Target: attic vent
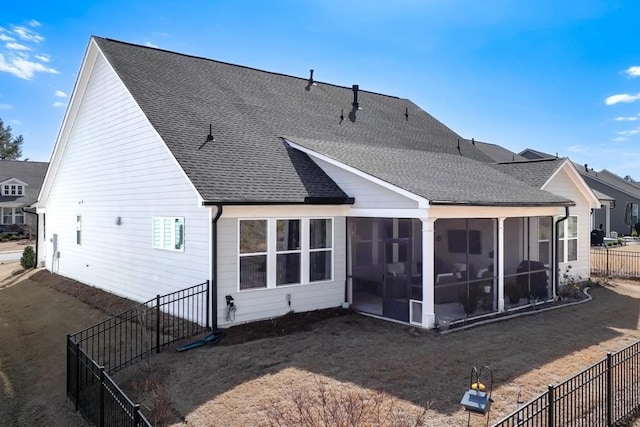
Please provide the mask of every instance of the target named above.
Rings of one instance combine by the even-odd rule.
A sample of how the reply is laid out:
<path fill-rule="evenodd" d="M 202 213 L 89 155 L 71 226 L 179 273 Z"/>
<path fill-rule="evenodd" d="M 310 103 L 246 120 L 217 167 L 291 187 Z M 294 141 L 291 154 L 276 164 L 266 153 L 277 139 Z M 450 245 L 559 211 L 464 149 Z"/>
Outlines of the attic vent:
<path fill-rule="evenodd" d="M 408 107 L 405 107 L 405 119 L 408 121 L 409 118 Z"/>
<path fill-rule="evenodd" d="M 473 137 L 471 141 L 473 146 L 474 144 L 475 146 L 475 141 Z"/>
<path fill-rule="evenodd" d="M 316 86 L 316 84 L 313 77 L 314 71 L 313 69 L 310 69 L 310 74 L 306 88 L 306 90 L 311 90 L 309 89 L 313 86 Z"/>
<path fill-rule="evenodd" d="M 359 110 L 360 108 L 358 101 L 358 97 L 359 85 L 356 84 L 352 86 L 353 94 L 353 95 L 354 96 L 352 105 L 354 111 Z"/>
<path fill-rule="evenodd" d="M 210 123 L 209 133 L 206 138 L 206 139 L 201 145 L 198 149 L 202 149 L 208 142 L 212 142 L 216 140 L 212 134 L 212 126 Z"/>

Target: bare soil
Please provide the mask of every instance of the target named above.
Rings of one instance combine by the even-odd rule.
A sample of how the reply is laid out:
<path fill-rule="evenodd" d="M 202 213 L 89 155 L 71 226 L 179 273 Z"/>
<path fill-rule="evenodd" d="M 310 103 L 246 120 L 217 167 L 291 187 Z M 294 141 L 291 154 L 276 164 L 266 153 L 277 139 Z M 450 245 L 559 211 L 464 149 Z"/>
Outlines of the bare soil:
<path fill-rule="evenodd" d="M 577 305 L 443 335 L 355 314 L 340 309 L 290 315 L 279 319 L 232 327 L 219 344 L 182 352 L 169 349 L 116 375 L 116 379 L 159 425 L 218 426 L 270 425 L 274 408 L 290 408 L 296 397 L 315 392 L 319 384 L 341 396 L 368 396 L 377 391 L 382 392 L 397 411 L 417 417 L 425 405 L 427 409 L 424 426 L 465 426 L 468 417 L 458 404 L 470 381 L 470 371 L 473 366 L 490 366 L 493 373 L 493 404 L 489 421 L 496 421 L 517 407 L 518 392 L 524 402 L 544 391 L 548 384 L 560 382 L 604 357 L 607 351 L 616 351 L 640 339 L 640 282 L 616 280 L 591 290 L 593 301 Z M 65 335 L 91 325 L 131 307 L 132 302 L 44 271 L 31 276 L 11 275 L 20 265 L 14 262 L 13 266 L 0 265 L 0 426 L 63 425 L 85 425 L 65 398 Z M 484 418 L 472 418 L 472 425 L 485 424 Z"/>

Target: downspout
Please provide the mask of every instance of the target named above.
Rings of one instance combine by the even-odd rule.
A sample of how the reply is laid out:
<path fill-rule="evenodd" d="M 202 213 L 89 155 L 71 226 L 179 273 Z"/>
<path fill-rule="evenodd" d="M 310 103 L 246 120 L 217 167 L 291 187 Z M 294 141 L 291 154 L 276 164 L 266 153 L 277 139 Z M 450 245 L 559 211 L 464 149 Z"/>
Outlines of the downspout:
<path fill-rule="evenodd" d="M 32 212 L 25 209 L 25 208 L 21 208 L 24 213 L 28 213 L 34 215 L 35 215 L 36 219 L 35 234 L 35 267 L 39 266 L 38 265 L 38 258 L 39 236 L 39 216 L 36 212 Z"/>
<path fill-rule="evenodd" d="M 211 291 L 212 293 L 212 330 L 216 331 L 218 327 L 217 316 L 217 303 L 218 299 L 217 292 L 218 288 L 217 265 L 217 223 L 222 214 L 223 206 L 219 204 L 217 205 L 217 212 L 215 216 L 212 220 L 212 279 Z"/>
<path fill-rule="evenodd" d="M 557 220 L 555 224 L 555 244 L 553 256 L 554 263 L 553 263 L 555 271 L 554 274 L 554 282 L 553 297 L 555 298 L 557 292 L 557 288 L 559 280 L 559 261 L 557 257 L 559 250 L 559 229 L 560 223 L 568 219 L 569 215 L 569 207 L 565 205 L 565 216 Z"/>

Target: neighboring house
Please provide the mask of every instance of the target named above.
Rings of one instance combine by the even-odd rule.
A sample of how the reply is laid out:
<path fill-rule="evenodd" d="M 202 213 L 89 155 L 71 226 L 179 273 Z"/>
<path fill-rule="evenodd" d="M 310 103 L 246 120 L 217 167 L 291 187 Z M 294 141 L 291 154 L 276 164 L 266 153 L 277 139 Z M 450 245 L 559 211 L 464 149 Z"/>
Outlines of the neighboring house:
<path fill-rule="evenodd" d="M 606 169 L 599 172 L 585 165 L 573 164 L 586 182 L 598 197 L 600 201 L 600 208 L 594 209 L 592 219 L 592 229 L 598 228 L 602 223 L 606 236 L 631 235 L 631 229 L 625 220 L 627 205 L 632 204 L 640 207 L 640 188 Z M 527 148 L 519 154 L 531 159 L 555 158 L 555 156 Z M 637 208 L 635 208 L 636 215 L 631 219 L 633 225 L 638 221 Z"/>
<path fill-rule="evenodd" d="M 597 201 L 568 162 L 555 165 L 555 175 L 531 184 L 514 170 L 527 165 L 496 166 L 474 143 L 459 136 L 409 100 L 315 81 L 311 78 L 298 78 L 102 38 L 91 38 L 37 204 L 46 227 L 44 259 L 49 270 L 139 301 L 209 280 L 212 284 L 212 325 L 227 326 L 225 296 L 235 298 L 237 323 L 269 318 L 287 313 L 334 307 L 346 301 L 362 312 L 430 328 L 440 321 L 466 318 L 463 306 L 473 315 L 500 312 L 555 295 L 557 267 L 569 263 L 580 269 L 589 264 L 588 233 L 583 227 Z M 518 289 L 523 297 L 511 302 L 505 299 L 506 289 Z M 553 251 L 555 238 L 563 252 Z"/>
<path fill-rule="evenodd" d="M 33 215 L 24 212 L 23 208 L 27 207 L 36 201 L 49 163 L 43 162 L 37 162 L 13 160 L 0 160 L 0 232 L 21 233 L 35 232 L 34 226 L 36 222 Z"/>

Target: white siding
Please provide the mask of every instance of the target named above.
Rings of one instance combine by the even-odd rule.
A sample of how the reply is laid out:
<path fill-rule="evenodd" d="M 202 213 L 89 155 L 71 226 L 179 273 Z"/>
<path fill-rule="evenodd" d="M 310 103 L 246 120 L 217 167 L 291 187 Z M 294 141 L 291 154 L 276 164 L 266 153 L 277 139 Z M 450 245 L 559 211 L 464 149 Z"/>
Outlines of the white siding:
<path fill-rule="evenodd" d="M 352 208 L 380 208 L 407 209 L 414 209 L 418 207 L 417 202 L 380 185 L 317 158 L 313 158 L 314 162 L 328 174 L 350 197 L 355 197 L 355 202 Z"/>
<path fill-rule="evenodd" d="M 46 267 L 54 272 L 135 300 L 141 301 L 203 282 L 209 278 L 209 209 L 200 207 L 197 194 L 161 140 L 103 57 L 99 55 L 74 122 L 46 203 Z M 185 252 L 159 250 L 152 247 L 152 216 L 185 217 Z M 82 216 L 82 243 L 76 244 L 76 215 Z M 59 257 L 53 256 L 51 237 L 57 233 Z M 121 217 L 121 225 L 116 224 L 116 217 Z"/>
<path fill-rule="evenodd" d="M 543 189 L 557 195 L 565 197 L 575 202 L 576 206 L 569 207 L 569 215 L 578 215 L 578 250 L 577 261 L 566 263 L 560 263 L 559 267 L 562 273 L 567 265 L 571 265 L 571 273 L 576 276 L 581 276 L 584 280 L 590 276 L 590 231 L 591 223 L 589 202 L 579 190 L 576 185 L 571 179 L 565 168 L 562 168 Z"/>
<path fill-rule="evenodd" d="M 344 217 L 333 217 L 334 231 L 334 274 L 333 281 L 310 284 L 294 285 L 275 288 L 238 291 L 238 218 L 223 216 L 218 222 L 218 293 L 217 316 L 219 325 L 224 326 L 280 316 L 290 311 L 286 298 L 287 293 L 291 295 L 291 309 L 296 312 L 301 312 L 339 306 L 344 300 L 346 269 L 346 221 Z M 237 309 L 235 322 L 231 323 L 225 319 L 226 309 L 225 295 L 230 295 L 234 298 Z M 281 217 L 288 217 L 286 208 L 283 208 Z"/>

